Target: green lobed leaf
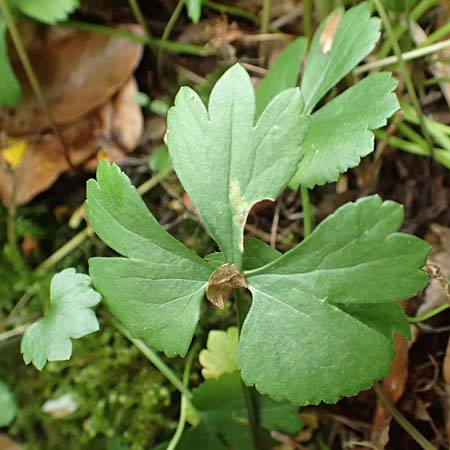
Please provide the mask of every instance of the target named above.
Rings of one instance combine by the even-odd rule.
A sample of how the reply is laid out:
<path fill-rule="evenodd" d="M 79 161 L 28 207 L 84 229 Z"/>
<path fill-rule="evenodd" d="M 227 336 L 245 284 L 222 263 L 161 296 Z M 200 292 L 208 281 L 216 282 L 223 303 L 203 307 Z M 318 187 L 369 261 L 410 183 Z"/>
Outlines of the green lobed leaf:
<path fill-rule="evenodd" d="M 387 119 L 400 107 L 394 91 L 398 82 L 388 73 L 384 72 L 371 75 L 347 90 L 321 108 L 311 116 L 310 125 L 304 144 L 304 156 L 299 165 L 299 170 L 289 185 L 298 189 L 298 184 L 302 184 L 310 188 L 327 183 L 336 181 L 341 173 L 359 164 L 360 158 L 372 152 L 374 148 L 374 136 L 371 130 L 386 125 Z"/>
<path fill-rule="evenodd" d="M 7 385 L 0 381 L 0 428 L 8 426 L 14 419 L 17 413 L 17 406 L 13 395 Z"/>
<path fill-rule="evenodd" d="M 0 106 L 15 106 L 20 101 L 22 93 L 21 88 L 9 59 L 6 38 L 7 27 L 2 14 L 0 12 Z"/>
<path fill-rule="evenodd" d="M 193 391 L 193 405 L 198 411 L 201 422 L 218 436 L 230 447 L 235 450 L 247 450 L 253 447 L 248 421 L 248 415 L 239 372 L 224 374 L 218 378 L 208 380 Z M 301 422 L 297 414 L 297 407 L 289 403 L 277 403 L 267 398 L 262 398 L 257 406 L 261 426 L 280 431 L 296 433 L 301 429 Z"/>
<path fill-rule="evenodd" d="M 259 85 L 256 91 L 256 116 L 259 117 L 262 112 L 274 97 L 285 89 L 292 88 L 296 86 L 302 62 L 304 58 L 308 42 L 305 37 L 300 37 L 291 42 L 282 52 L 270 68 L 268 72 Z"/>
<path fill-rule="evenodd" d="M 237 370 L 236 359 L 239 335 L 237 327 L 229 327 L 226 331 L 218 330 L 211 330 L 208 335 L 207 344 L 207 348 L 202 350 L 199 355 L 199 361 L 202 368 L 202 374 L 205 379 L 213 378 L 217 378 L 225 373 L 231 373 Z"/>
<path fill-rule="evenodd" d="M 23 13 L 41 22 L 49 24 L 55 24 L 68 18 L 69 14 L 76 10 L 79 6 L 79 0 L 14 0 L 15 6 Z"/>
<path fill-rule="evenodd" d="M 187 351 L 200 315 L 201 303 L 212 268 L 205 262 L 163 229 L 147 208 L 142 199 L 125 174 L 115 165 L 101 162 L 97 171 L 97 180 L 88 180 L 86 209 L 89 222 L 99 237 L 109 246 L 124 257 L 120 258 L 91 258 L 89 262 L 90 272 L 94 285 L 102 294 L 111 312 L 121 321 L 134 337 L 142 339 L 150 345 L 165 352 L 168 356 L 185 355 Z"/>
<path fill-rule="evenodd" d="M 69 360 L 72 354 L 72 339 L 77 339 L 99 330 L 99 325 L 95 313 L 92 308 L 101 301 L 101 295 L 91 287 L 91 281 L 88 275 L 76 273 L 75 269 L 68 268 L 55 275 L 52 279 L 50 289 L 50 298 L 51 304 L 49 314 L 32 325 L 26 330 L 21 343 L 21 351 L 26 364 L 32 363 L 38 370 L 42 370 L 48 361 L 58 361 Z"/>
<path fill-rule="evenodd" d="M 326 24 L 326 19 L 321 25 L 314 35 L 309 52 L 303 77 L 301 81 L 301 85 L 305 103 L 305 111 L 310 114 L 322 97 L 346 75 L 365 57 L 372 51 L 380 36 L 380 19 L 370 16 L 369 3 L 365 2 L 348 10 L 343 16 L 333 40 L 331 50 L 326 53 L 322 52 L 320 38 Z M 340 8 L 331 14 L 341 14 L 344 10 Z"/>
<path fill-rule="evenodd" d="M 186 0 L 186 7 L 188 16 L 192 21 L 192 22 L 196 23 L 200 20 L 202 8 L 202 0 Z"/>
<path fill-rule="evenodd" d="M 176 173 L 199 212 L 209 233 L 219 245 L 225 255 L 226 260 L 240 268 L 242 264 L 243 242 L 243 228 L 248 214 L 253 204 L 263 199 L 275 199 L 292 177 L 302 156 L 301 146 L 307 127 L 307 119 L 303 114 L 303 101 L 299 89 L 286 90 L 273 99 L 254 125 L 255 97 L 250 77 L 243 67 L 237 64 L 229 69 L 217 82 L 211 94 L 207 111 L 198 95 L 188 87 L 181 88 L 176 98 L 175 105 L 168 113 L 168 130 L 166 138 Z"/>
<path fill-rule="evenodd" d="M 341 396 L 349 396 L 369 387 L 374 381 L 388 375 L 394 354 L 392 332 L 408 335 L 408 326 L 404 315 L 394 301 L 410 297 L 425 285 L 428 278 L 422 270 L 429 252 L 429 245 L 416 237 L 396 232 L 403 219 L 402 206 L 390 201 L 382 202 L 378 196 L 371 196 L 343 206 L 321 223 L 310 236 L 299 245 L 274 261 L 258 269 L 245 273 L 253 296 L 253 303 L 243 326 L 238 352 L 238 363 L 244 382 L 277 400 L 288 399 L 298 404 L 335 403 Z"/>

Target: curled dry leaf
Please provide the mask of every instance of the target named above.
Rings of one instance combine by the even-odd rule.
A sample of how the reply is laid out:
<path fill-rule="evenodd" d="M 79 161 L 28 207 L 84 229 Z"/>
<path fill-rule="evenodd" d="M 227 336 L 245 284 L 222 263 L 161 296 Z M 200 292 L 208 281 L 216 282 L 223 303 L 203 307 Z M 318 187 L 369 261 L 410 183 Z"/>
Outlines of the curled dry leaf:
<path fill-rule="evenodd" d="M 450 439 L 450 337 L 447 344 L 447 347 L 442 369 L 443 373 L 443 378 L 445 383 L 446 399 L 446 431 L 448 439 Z"/>
<path fill-rule="evenodd" d="M 102 107 L 95 110 L 73 124 L 61 128 L 64 140 L 68 147 L 71 160 L 75 165 L 85 164 L 89 168 L 94 168 L 97 164 L 97 155 L 101 149 L 111 161 L 118 162 L 123 159 L 125 152 L 130 152 L 136 147 L 142 132 L 143 122 L 141 110 L 136 104 L 133 99 L 137 89 L 136 82 L 132 78 L 122 89 L 118 95 Z M 25 204 L 35 196 L 49 187 L 56 181 L 61 174 L 69 169 L 58 140 L 53 133 L 49 133 L 27 136 L 27 149 L 19 166 L 12 172 L 4 158 L 0 155 L 0 200 L 7 205 L 11 204 L 14 179 L 16 184 L 15 204 Z M 86 164 L 90 159 L 92 164 Z"/>
<path fill-rule="evenodd" d="M 46 29 L 44 36 L 40 40 L 36 30 L 36 39 L 29 49 L 30 59 L 41 85 L 44 97 L 48 102 L 56 123 L 61 125 L 74 122 L 90 111 L 106 102 L 132 74 L 142 55 L 142 45 L 120 38 L 82 31 L 51 27 Z M 16 63 L 15 70 L 23 88 L 23 101 L 15 108 L 0 108 L 0 129 L 11 136 L 35 133 L 50 128 L 47 116 L 41 109 L 20 65 Z M 139 32 L 139 26 L 126 26 L 128 30 Z"/>
<path fill-rule="evenodd" d="M 217 268 L 211 275 L 208 281 L 208 285 L 206 293 L 208 300 L 213 304 L 221 309 L 224 309 L 224 304 L 235 288 L 245 288 L 248 286 L 244 277 L 233 264 L 224 264 Z"/>
<path fill-rule="evenodd" d="M 425 291 L 424 297 L 424 301 L 417 311 L 416 315 L 419 316 L 426 313 L 438 306 L 443 304 L 449 300 L 446 295 L 445 282 L 443 278 L 447 279 L 450 278 L 450 228 L 435 223 L 431 225 L 431 232 L 427 237 L 432 243 L 432 251 L 430 259 L 435 268 L 430 267 L 432 270 L 441 272 L 442 275 L 432 276 L 429 284 Z"/>

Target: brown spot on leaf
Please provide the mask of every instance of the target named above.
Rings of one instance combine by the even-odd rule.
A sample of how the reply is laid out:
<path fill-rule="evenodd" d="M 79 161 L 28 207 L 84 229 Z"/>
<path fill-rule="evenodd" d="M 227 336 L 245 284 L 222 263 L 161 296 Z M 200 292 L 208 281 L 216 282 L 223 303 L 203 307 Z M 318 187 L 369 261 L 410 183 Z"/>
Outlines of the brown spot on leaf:
<path fill-rule="evenodd" d="M 333 14 L 329 17 L 323 29 L 319 39 L 320 49 L 322 54 L 326 54 L 330 52 L 332 48 L 335 36 L 338 29 L 341 21 L 343 17 L 343 12 L 341 11 Z"/>
<path fill-rule="evenodd" d="M 208 281 L 208 285 L 206 293 L 208 300 L 213 304 L 223 310 L 225 301 L 227 300 L 235 288 L 245 288 L 248 286 L 244 277 L 234 265 L 230 264 L 224 264 L 216 269 L 211 275 Z"/>

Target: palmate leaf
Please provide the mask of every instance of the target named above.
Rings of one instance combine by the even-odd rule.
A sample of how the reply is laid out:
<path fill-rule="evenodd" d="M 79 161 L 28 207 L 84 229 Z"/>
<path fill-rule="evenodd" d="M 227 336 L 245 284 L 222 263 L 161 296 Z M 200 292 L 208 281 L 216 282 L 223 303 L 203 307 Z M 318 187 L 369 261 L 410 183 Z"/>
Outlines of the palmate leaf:
<path fill-rule="evenodd" d="M 95 313 L 92 308 L 100 302 L 101 296 L 92 288 L 89 276 L 77 273 L 72 267 L 55 275 L 52 279 L 50 289 L 50 296 L 51 306 L 49 314 L 32 325 L 26 330 L 21 343 L 21 351 L 26 364 L 32 363 L 39 370 L 43 369 L 47 361 L 61 361 L 70 359 L 72 352 L 72 344 L 71 339 L 77 339 L 99 330 L 99 325 Z"/>
<path fill-rule="evenodd" d="M 14 0 L 14 6 L 18 8 L 23 13 L 41 22 L 49 24 L 54 24 L 60 21 L 66 20 L 70 14 L 78 8 L 79 4 L 79 0 Z"/>
<path fill-rule="evenodd" d="M 395 232 L 401 224 L 403 216 L 401 206 L 389 201 L 382 203 L 378 196 L 372 196 L 344 206 L 321 223 L 311 235 L 295 248 L 264 267 L 246 273 L 253 301 L 249 314 L 244 323 L 238 353 L 238 363 L 244 382 L 277 400 L 288 399 L 299 404 L 316 404 L 321 401 L 336 402 L 340 397 L 353 395 L 389 373 L 391 360 L 393 356 L 392 333 L 408 334 L 408 326 L 404 315 L 393 302 L 413 295 L 427 283 L 427 276 L 421 269 L 425 263 L 429 250 L 428 244 L 415 237 Z"/>
<path fill-rule="evenodd" d="M 163 229 L 149 211 L 138 193 L 129 180 L 116 166 L 101 161 L 97 173 L 97 181 L 89 180 L 87 191 L 87 213 L 90 224 L 101 239 L 113 249 L 123 256 L 122 258 L 93 258 L 89 260 L 90 273 L 95 287 L 104 297 L 105 301 L 112 312 L 127 328 L 134 337 L 139 338 L 170 356 L 186 354 L 199 318 L 201 305 L 208 279 L 212 269 L 209 265 Z"/>
<path fill-rule="evenodd" d="M 188 87 L 181 88 L 176 98 L 175 105 L 168 113 L 168 130 L 166 138 L 176 173 L 198 210 L 209 233 L 220 246 L 227 260 L 240 268 L 242 264 L 243 242 L 243 228 L 249 211 L 253 204 L 263 199 L 275 199 L 292 177 L 302 156 L 301 146 L 307 127 L 307 119 L 303 114 L 303 101 L 299 89 L 286 90 L 274 98 L 263 112 L 255 125 L 255 96 L 249 75 L 240 65 L 235 65 L 220 78 L 211 92 L 208 111 L 197 94 Z"/>

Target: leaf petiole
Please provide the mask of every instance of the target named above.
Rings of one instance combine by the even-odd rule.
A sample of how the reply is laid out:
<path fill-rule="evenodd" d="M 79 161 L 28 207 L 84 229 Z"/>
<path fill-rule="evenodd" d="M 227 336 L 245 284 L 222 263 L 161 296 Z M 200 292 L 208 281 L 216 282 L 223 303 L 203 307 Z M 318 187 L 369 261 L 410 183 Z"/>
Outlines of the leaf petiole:
<path fill-rule="evenodd" d="M 414 317 L 409 317 L 408 315 L 408 322 L 411 323 L 418 323 L 423 322 L 433 317 L 434 317 L 444 311 L 450 307 L 450 303 L 446 303 L 442 305 L 441 305 L 422 315 Z"/>

